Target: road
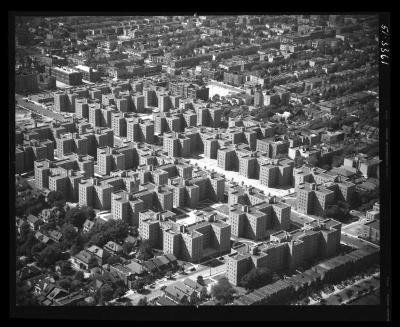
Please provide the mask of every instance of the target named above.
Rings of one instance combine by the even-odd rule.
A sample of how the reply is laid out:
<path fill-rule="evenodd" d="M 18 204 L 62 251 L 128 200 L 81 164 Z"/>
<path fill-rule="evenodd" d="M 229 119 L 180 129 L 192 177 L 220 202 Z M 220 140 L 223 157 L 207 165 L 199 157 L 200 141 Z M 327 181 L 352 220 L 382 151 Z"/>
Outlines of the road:
<path fill-rule="evenodd" d="M 342 231 L 341 238 L 341 243 L 357 248 L 360 248 L 366 245 L 369 245 L 374 247 L 379 248 L 379 246 L 366 240 L 360 239 L 352 235 L 346 233 Z"/>
<path fill-rule="evenodd" d="M 321 292 L 322 298 L 326 300 L 327 300 L 327 304 L 337 295 L 342 295 L 342 297 L 345 297 L 346 291 L 350 289 L 354 289 L 354 287 L 358 287 L 355 285 L 366 284 L 363 282 L 369 281 L 376 285 L 375 289 L 379 288 L 379 280 L 375 280 L 373 276 L 378 277 L 380 276 L 380 272 L 378 272 L 358 280 L 342 289 L 340 289 L 335 286 L 334 287 L 334 292 L 327 294 L 325 294 L 322 290 Z M 345 304 L 352 300 L 353 300 L 360 297 L 355 291 L 352 296 L 341 303 Z M 320 301 L 314 301 L 314 300 L 310 298 L 310 302 L 309 305 L 313 305 L 321 302 Z"/>
<path fill-rule="evenodd" d="M 360 235 L 362 230 L 363 225 L 367 222 L 367 218 L 363 218 L 359 220 L 349 224 L 342 226 L 342 231 L 345 232 L 345 233 L 356 237 Z"/>
<path fill-rule="evenodd" d="M 127 292 L 124 296 L 130 299 L 133 305 L 136 305 L 138 301 L 142 298 L 146 297 L 148 301 L 159 297 L 163 295 L 163 291 L 160 289 L 164 286 L 168 286 L 179 281 L 183 281 L 188 278 L 195 280 L 201 275 L 204 279 L 208 278 L 213 277 L 226 271 L 226 265 L 225 263 L 219 266 L 210 268 L 202 264 L 194 265 L 198 267 L 195 272 L 190 272 L 186 275 L 181 275 L 177 273 L 172 276 L 176 278 L 175 280 L 170 280 L 165 277 L 155 282 L 155 288 L 151 289 L 148 285 L 144 288 L 152 293 L 146 294 L 140 294 L 136 292 L 131 290 Z"/>
<path fill-rule="evenodd" d="M 214 95 L 218 94 L 220 96 L 226 96 L 232 93 L 237 93 L 235 94 L 241 93 L 244 91 L 243 90 L 224 83 L 213 80 L 210 80 L 207 86 L 209 89 L 209 96 L 211 99 Z"/>
<path fill-rule="evenodd" d="M 283 190 L 285 189 L 270 188 L 266 186 L 261 184 L 259 180 L 255 179 L 251 179 L 241 175 L 235 171 L 228 171 L 219 167 L 216 159 L 205 158 L 203 153 L 199 156 L 203 158 L 199 159 L 190 158 L 188 159 L 191 164 L 195 164 L 197 163 L 199 167 L 206 167 L 206 169 L 211 170 L 212 169 L 220 174 L 225 176 L 226 182 L 232 179 L 236 182 L 240 183 L 244 182 L 244 185 L 249 185 L 257 188 L 264 191 L 266 195 L 270 194 L 271 195 L 275 195 L 279 197 L 282 197 L 289 194 L 293 192 L 293 189 L 289 189 Z"/>
<path fill-rule="evenodd" d="M 292 206 L 291 211 L 291 216 L 290 218 L 291 222 L 298 226 L 302 226 L 305 224 L 303 223 L 308 223 L 313 221 L 315 220 L 314 218 L 296 211 Z"/>
<path fill-rule="evenodd" d="M 38 105 L 34 104 L 30 102 L 25 102 L 27 101 L 23 100 L 23 96 L 16 94 L 15 96 L 16 106 L 35 113 L 41 116 L 58 120 L 62 121 L 66 118 L 62 115 L 46 109 Z"/>

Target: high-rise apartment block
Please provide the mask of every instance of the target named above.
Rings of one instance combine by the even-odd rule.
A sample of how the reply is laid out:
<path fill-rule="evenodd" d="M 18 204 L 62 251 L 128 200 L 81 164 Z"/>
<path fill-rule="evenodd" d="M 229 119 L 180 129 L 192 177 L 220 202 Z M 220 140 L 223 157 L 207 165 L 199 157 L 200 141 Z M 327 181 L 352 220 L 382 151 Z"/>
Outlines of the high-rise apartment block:
<path fill-rule="evenodd" d="M 291 207 L 285 203 L 276 201 L 273 197 L 268 202 L 264 201 L 252 206 L 237 204 L 231 204 L 229 214 L 229 218 L 232 228 L 232 235 L 239 237 L 244 237 L 256 240 L 260 240 L 266 237 L 267 229 L 277 228 L 285 230 L 289 228 L 290 222 Z"/>
<path fill-rule="evenodd" d="M 273 272 L 278 271 L 282 271 L 289 268 L 293 269 L 304 263 L 305 260 L 313 259 L 319 257 L 329 257 L 337 253 L 340 247 L 341 224 L 333 219 L 328 219 L 321 221 L 316 221 L 306 224 L 303 228 L 291 232 L 281 231 L 271 234 L 270 241 L 250 247 L 248 251 L 243 252 L 229 258 L 227 266 L 227 276 L 229 281 L 235 285 L 239 285 L 241 278 L 253 268 L 260 268 L 264 267 Z"/>

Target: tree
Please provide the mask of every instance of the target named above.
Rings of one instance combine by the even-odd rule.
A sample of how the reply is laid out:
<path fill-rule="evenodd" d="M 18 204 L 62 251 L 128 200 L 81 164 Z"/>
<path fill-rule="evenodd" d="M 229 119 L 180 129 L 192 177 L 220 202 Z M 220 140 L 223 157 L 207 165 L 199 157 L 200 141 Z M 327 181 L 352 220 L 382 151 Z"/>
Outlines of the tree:
<path fill-rule="evenodd" d="M 132 284 L 132 288 L 135 290 L 139 290 L 144 289 L 142 288 L 146 285 L 145 280 L 144 278 L 139 278 L 135 280 Z"/>
<path fill-rule="evenodd" d="M 325 213 L 326 217 L 331 218 L 337 219 L 341 217 L 342 213 L 338 205 L 332 205 L 325 209 Z"/>
<path fill-rule="evenodd" d="M 199 275 L 197 278 L 197 283 L 203 286 L 205 285 L 205 283 L 202 275 Z"/>
<path fill-rule="evenodd" d="M 94 219 L 96 215 L 94 209 L 92 207 L 88 206 L 82 206 L 80 209 L 83 214 L 85 215 L 86 219 L 92 220 Z"/>
<path fill-rule="evenodd" d="M 63 194 L 61 192 L 57 191 L 50 191 L 47 197 L 47 201 L 50 206 L 53 206 L 60 207 L 64 206 L 66 201 Z"/>
<path fill-rule="evenodd" d="M 233 299 L 233 295 L 235 292 L 234 288 L 232 286 L 229 281 L 225 278 L 221 278 L 218 282 L 218 283 L 213 286 L 211 290 L 211 294 L 220 302 L 224 304 L 231 302 Z"/>
<path fill-rule="evenodd" d="M 66 214 L 64 207 L 55 207 L 51 210 L 51 214 L 50 218 L 53 218 L 58 226 L 62 226 L 64 224 L 65 220 L 65 212 Z"/>
<path fill-rule="evenodd" d="M 124 240 L 128 235 L 128 225 L 126 222 L 119 220 L 114 220 L 112 219 L 104 224 L 95 224 L 95 225 L 86 236 L 90 244 L 94 244 L 101 247 L 105 245 L 109 241 L 113 241 L 120 242 Z"/>
<path fill-rule="evenodd" d="M 31 255 L 34 257 L 43 250 L 46 246 L 46 245 L 40 242 L 36 243 L 36 244 L 32 246 L 31 251 Z"/>
<path fill-rule="evenodd" d="M 304 157 L 300 156 L 298 156 L 294 158 L 294 161 L 295 167 L 301 167 L 304 163 L 305 160 Z"/>
<path fill-rule="evenodd" d="M 137 226 L 134 226 L 131 231 L 131 235 L 134 237 L 138 237 L 139 235 L 138 229 Z"/>
<path fill-rule="evenodd" d="M 23 243 L 19 246 L 17 244 L 17 251 L 16 251 L 18 256 L 26 255 L 27 256 L 31 256 L 31 250 L 34 245 L 39 242 L 35 237 L 33 232 L 31 231 L 30 231 L 25 238 Z"/>
<path fill-rule="evenodd" d="M 88 268 L 90 269 L 95 267 L 98 266 L 98 262 L 96 258 L 92 256 L 89 260 L 88 263 Z"/>
<path fill-rule="evenodd" d="M 107 257 L 106 263 L 110 265 L 114 265 L 115 264 L 120 263 L 122 262 L 121 258 L 117 255 L 113 255 L 108 258 Z"/>
<path fill-rule="evenodd" d="M 17 257 L 16 264 L 16 270 L 18 270 L 24 267 L 25 266 L 24 261 L 18 258 Z"/>
<path fill-rule="evenodd" d="M 338 167 L 342 165 L 343 164 L 344 156 L 342 155 L 335 155 L 334 157 L 333 155 L 332 162 L 332 167 Z"/>
<path fill-rule="evenodd" d="M 96 245 L 100 247 L 104 246 L 108 241 L 106 236 L 102 233 L 104 232 L 99 232 L 95 234 L 90 238 L 89 243 L 89 245 Z"/>
<path fill-rule="evenodd" d="M 68 290 L 70 289 L 71 285 L 71 281 L 67 279 L 63 279 L 59 281 L 58 284 L 61 288 Z"/>
<path fill-rule="evenodd" d="M 66 261 L 61 261 L 59 265 L 60 265 L 61 270 L 61 274 L 64 275 L 68 276 L 73 275 L 74 271 L 72 268 L 71 263 L 69 260 L 64 260 Z"/>
<path fill-rule="evenodd" d="M 113 241 L 119 242 L 124 240 L 128 235 L 128 224 L 125 222 L 120 220 L 116 221 L 117 220 L 113 220 L 112 223 L 111 228 L 107 231 Z"/>
<path fill-rule="evenodd" d="M 250 271 L 250 272 L 243 276 L 240 282 L 240 285 L 248 289 L 249 288 L 253 289 L 258 288 L 272 281 L 272 275 L 270 271 L 266 268 L 255 268 Z"/>
<path fill-rule="evenodd" d="M 317 158 L 314 156 L 310 156 L 308 157 L 307 157 L 305 161 L 311 166 L 314 167 L 318 165 L 318 158 Z"/>
<path fill-rule="evenodd" d="M 122 246 L 123 252 L 124 254 L 129 255 L 135 247 L 133 243 L 129 242 L 125 242 Z"/>
<path fill-rule="evenodd" d="M 101 297 L 104 301 L 108 301 L 111 300 L 114 293 L 114 291 L 111 285 L 107 284 L 106 284 L 101 288 L 100 295 L 101 293 Z"/>
<path fill-rule="evenodd" d="M 84 279 L 84 273 L 81 271 L 77 271 L 74 276 L 74 279 L 77 280 L 81 281 L 81 283 Z"/>
<path fill-rule="evenodd" d="M 75 240 L 78 234 L 73 225 L 67 223 L 62 226 L 61 231 L 64 240 L 67 244 L 71 245 Z"/>
<path fill-rule="evenodd" d="M 71 282 L 70 291 L 72 292 L 78 290 L 81 286 L 81 282 L 78 280 L 74 280 Z"/>
<path fill-rule="evenodd" d="M 82 250 L 83 250 L 83 246 L 82 245 L 78 243 L 74 243 L 71 248 L 71 253 L 72 255 L 76 255 L 78 253 Z"/>
<path fill-rule="evenodd" d="M 144 298 L 140 298 L 137 304 L 137 306 L 147 306 L 148 304 L 147 297 L 142 297 Z"/>
<path fill-rule="evenodd" d="M 25 285 L 21 284 L 17 284 L 15 296 L 16 296 L 16 305 L 19 306 L 35 306 L 39 305 L 39 304 L 36 298 L 29 290 Z"/>
<path fill-rule="evenodd" d="M 153 252 L 153 249 L 149 240 L 143 240 L 139 248 L 138 254 L 137 258 L 141 260 L 147 260 L 153 257 L 154 256 L 152 250 Z"/>
<path fill-rule="evenodd" d="M 52 245 L 48 246 L 38 254 L 38 263 L 39 265 L 44 267 L 48 267 L 52 266 L 52 265 L 63 257 L 61 251 L 60 247 L 57 243 Z"/>
<path fill-rule="evenodd" d="M 127 289 L 123 281 L 122 280 L 118 280 L 119 283 L 116 283 L 113 285 L 115 288 L 113 295 L 114 298 L 118 298 L 124 295 Z"/>
<path fill-rule="evenodd" d="M 26 240 L 26 238 L 29 232 L 31 231 L 29 223 L 26 221 L 25 221 L 21 224 L 20 228 L 20 232 L 21 238 L 22 240 Z"/>
<path fill-rule="evenodd" d="M 75 226 L 81 229 L 83 224 L 87 218 L 87 216 L 84 211 L 83 211 L 79 208 L 76 207 L 71 209 L 65 215 L 66 222 Z"/>

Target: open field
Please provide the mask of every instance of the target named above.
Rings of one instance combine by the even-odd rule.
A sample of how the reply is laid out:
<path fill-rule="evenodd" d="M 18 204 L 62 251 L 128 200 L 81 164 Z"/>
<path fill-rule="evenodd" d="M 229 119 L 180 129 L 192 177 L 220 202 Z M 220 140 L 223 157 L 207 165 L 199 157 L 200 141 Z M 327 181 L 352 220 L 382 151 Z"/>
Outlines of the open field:
<path fill-rule="evenodd" d="M 237 172 L 224 170 L 223 168 L 218 167 L 217 160 L 213 159 L 205 158 L 203 154 L 199 155 L 200 159 L 190 158 L 188 159 L 191 164 L 197 164 L 201 167 L 205 167 L 210 170 L 212 169 L 218 173 L 224 175 L 227 181 L 232 179 L 236 182 L 240 184 L 243 182 L 245 185 L 249 185 L 257 188 L 264 191 L 267 196 L 268 194 L 277 196 L 282 197 L 290 193 L 293 193 L 294 189 L 285 189 L 269 188 L 266 186 L 261 184 L 259 180 L 254 179 L 250 179 L 246 177 L 241 175 Z"/>

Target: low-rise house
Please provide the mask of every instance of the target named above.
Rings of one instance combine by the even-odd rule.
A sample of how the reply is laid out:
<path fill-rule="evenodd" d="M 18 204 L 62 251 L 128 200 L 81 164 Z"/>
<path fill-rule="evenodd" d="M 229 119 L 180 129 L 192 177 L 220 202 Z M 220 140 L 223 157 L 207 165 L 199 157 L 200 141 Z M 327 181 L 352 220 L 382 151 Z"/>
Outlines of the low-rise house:
<path fill-rule="evenodd" d="M 37 301 L 39 305 L 44 305 L 43 303 L 44 301 L 48 301 L 45 296 L 41 295 L 38 295 L 36 298 Z"/>
<path fill-rule="evenodd" d="M 189 278 L 186 278 L 183 283 L 191 289 L 194 290 L 199 300 L 203 300 L 207 295 L 207 287 L 200 284 L 193 280 Z"/>
<path fill-rule="evenodd" d="M 97 261 L 99 266 L 102 266 L 105 261 L 109 256 L 107 252 L 106 252 L 101 248 L 95 245 L 91 245 L 87 250 Z"/>
<path fill-rule="evenodd" d="M 64 297 L 68 295 L 69 293 L 68 291 L 62 288 L 58 287 L 54 287 L 53 289 L 46 297 L 49 301 L 53 302 L 53 301 Z"/>
<path fill-rule="evenodd" d="M 165 296 L 174 302 L 178 304 L 191 304 L 195 303 L 197 298 L 196 293 L 195 291 L 183 283 L 178 281 L 179 282 L 177 282 L 166 287 L 164 291 L 165 292 Z"/>
<path fill-rule="evenodd" d="M 25 280 L 25 283 L 29 288 L 33 288 L 35 284 L 36 284 L 41 280 L 47 277 L 47 275 L 45 274 L 41 274 L 29 278 Z"/>
<path fill-rule="evenodd" d="M 153 261 L 149 260 L 148 260 L 144 262 L 143 261 L 142 265 L 145 270 L 150 273 L 154 273 L 158 271 L 158 269 L 156 265 Z"/>
<path fill-rule="evenodd" d="M 45 224 L 46 223 L 47 223 L 52 214 L 52 209 L 50 208 L 46 208 L 44 209 L 40 212 L 39 216 Z"/>
<path fill-rule="evenodd" d="M 84 295 L 78 292 L 74 292 L 76 293 L 66 295 L 66 296 L 58 298 L 54 300 L 52 305 L 55 306 L 60 306 L 73 305 L 82 300 L 84 300 L 86 295 Z"/>
<path fill-rule="evenodd" d="M 163 256 L 159 256 L 158 259 L 161 263 L 163 270 L 168 270 L 168 267 L 169 269 L 171 264 L 170 262 L 164 255 Z"/>
<path fill-rule="evenodd" d="M 21 234 L 21 227 L 25 222 L 25 220 L 19 217 L 16 217 L 16 228 L 19 234 L 20 232 Z"/>
<path fill-rule="evenodd" d="M 139 275 L 143 275 L 145 271 L 145 269 L 142 264 L 134 260 L 131 260 L 131 262 L 129 264 L 125 265 L 132 273 L 133 274 Z"/>
<path fill-rule="evenodd" d="M 158 271 L 163 272 L 165 269 L 166 271 L 167 265 L 161 261 L 159 257 L 156 257 L 149 260 L 157 267 Z"/>
<path fill-rule="evenodd" d="M 138 238 L 131 235 L 128 235 L 124 240 L 125 243 L 131 243 L 135 245 L 137 244 L 138 240 Z"/>
<path fill-rule="evenodd" d="M 128 268 L 120 264 L 110 265 L 110 273 L 113 274 L 119 278 L 123 280 L 125 285 L 128 286 L 129 278 L 132 274 L 131 270 Z"/>
<path fill-rule="evenodd" d="M 104 284 L 103 281 L 100 280 L 96 278 L 96 279 L 93 280 L 90 284 L 89 288 L 89 292 L 94 293 L 98 291 Z"/>
<path fill-rule="evenodd" d="M 62 233 L 56 230 L 50 230 L 47 232 L 47 236 L 50 237 L 48 238 L 57 243 L 59 243 L 61 241 L 63 236 Z"/>
<path fill-rule="evenodd" d="M 22 268 L 16 272 L 16 276 L 19 280 L 24 281 L 32 277 L 37 276 L 41 274 L 41 269 L 35 266 L 36 265 L 32 265 L 30 266 L 26 266 Z"/>
<path fill-rule="evenodd" d="M 375 243 L 379 244 L 380 240 L 380 221 L 378 220 L 373 220 L 364 224 L 362 229 L 361 236 Z"/>
<path fill-rule="evenodd" d="M 50 238 L 39 231 L 37 231 L 34 235 L 35 238 L 42 243 L 46 245 L 53 242 Z"/>
<path fill-rule="evenodd" d="M 55 285 L 55 281 L 52 277 L 48 276 L 47 277 L 37 280 L 35 284 L 33 286 L 33 290 L 36 295 L 40 295 L 39 294 L 45 297 L 54 289 Z"/>
<path fill-rule="evenodd" d="M 90 271 L 90 275 L 92 278 L 96 278 L 97 277 L 102 276 L 103 272 L 103 269 L 100 267 L 94 267 L 89 270 Z"/>
<path fill-rule="evenodd" d="M 95 223 L 95 222 L 88 219 L 84 222 L 83 227 L 83 233 L 86 233 L 90 231 L 93 227 Z"/>
<path fill-rule="evenodd" d="M 37 217 L 31 214 L 27 216 L 27 221 L 32 231 L 33 231 L 37 230 L 41 222 L 41 220 Z"/>
<path fill-rule="evenodd" d="M 89 261 L 91 260 L 92 256 L 92 254 L 88 251 L 84 249 L 75 255 L 71 258 L 72 267 L 75 269 L 80 269 L 87 270 L 89 267 Z"/>
<path fill-rule="evenodd" d="M 119 255 L 121 254 L 123 250 L 121 245 L 117 244 L 116 242 L 110 241 L 108 243 L 104 245 L 103 249 L 111 255 Z"/>
<path fill-rule="evenodd" d="M 156 305 L 163 306 L 172 306 L 177 305 L 179 304 L 175 302 L 170 299 L 166 296 L 164 296 L 166 295 L 162 296 L 157 300 Z"/>

